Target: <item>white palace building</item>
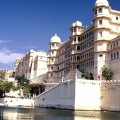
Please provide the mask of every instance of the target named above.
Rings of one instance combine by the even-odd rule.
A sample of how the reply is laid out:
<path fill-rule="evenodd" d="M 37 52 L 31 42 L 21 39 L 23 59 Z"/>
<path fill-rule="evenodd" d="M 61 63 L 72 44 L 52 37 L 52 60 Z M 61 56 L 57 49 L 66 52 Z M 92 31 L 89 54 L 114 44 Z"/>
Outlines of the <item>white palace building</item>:
<path fill-rule="evenodd" d="M 77 21 L 71 25 L 70 30 L 71 30 L 71 34 L 69 38 L 66 42 L 62 42 L 60 38 L 55 34 L 56 35 L 51 38 L 50 44 L 49 55 L 48 55 L 43 51 L 37 51 L 37 52 L 32 50 L 22 58 L 16 60 L 16 66 L 15 71 L 16 75 L 20 75 L 24 74 L 28 79 L 32 79 L 37 77 L 42 74 L 47 74 L 47 82 L 52 83 L 57 83 L 61 81 L 62 77 L 66 77 L 66 76 L 69 72 L 69 71 L 77 69 L 80 71 L 86 71 L 91 72 L 95 80 L 102 80 L 101 69 L 104 66 L 111 69 L 113 72 L 113 79 L 120 79 L 120 67 L 117 67 L 120 63 L 120 11 L 112 10 L 107 0 L 96 0 L 93 10 L 94 17 L 92 21 L 90 26 L 83 28 L 81 21 Z"/>
<path fill-rule="evenodd" d="M 30 50 L 30 52 L 20 59 L 16 59 L 15 76 L 24 74 L 26 78 L 30 79 L 34 83 L 43 83 L 44 81 L 45 87 L 45 91 L 39 95 L 34 99 L 34 106 L 41 107 L 48 107 L 69 109 L 80 110 L 107 110 L 120 111 L 120 66 L 119 68 L 120 62 L 120 11 L 112 10 L 109 4 L 108 0 L 96 0 L 93 10 L 94 17 L 90 26 L 83 28 L 81 21 L 77 21 L 71 25 L 70 30 L 71 30 L 71 34 L 69 38 L 66 42 L 62 42 L 60 38 L 55 34 L 51 39 L 50 43 L 49 56 L 43 51 L 36 51 Z M 113 80 L 108 81 L 104 81 L 101 70 L 103 66 L 110 68 L 113 72 Z M 90 72 L 93 76 L 95 80 L 87 80 L 81 79 L 81 72 L 78 71 L 86 71 Z"/>

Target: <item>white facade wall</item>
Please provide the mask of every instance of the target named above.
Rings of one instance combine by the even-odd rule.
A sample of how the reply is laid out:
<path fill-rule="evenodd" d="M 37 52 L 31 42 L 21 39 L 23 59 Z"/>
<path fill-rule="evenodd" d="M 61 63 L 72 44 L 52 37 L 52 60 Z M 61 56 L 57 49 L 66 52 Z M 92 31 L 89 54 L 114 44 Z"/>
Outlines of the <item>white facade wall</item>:
<path fill-rule="evenodd" d="M 101 109 L 100 96 L 100 86 L 99 81 L 95 81 L 79 80 L 73 80 L 69 81 L 66 81 L 61 83 L 46 91 L 40 95 L 36 98 L 35 99 L 35 106 L 40 107 L 45 107 L 62 108 L 67 109 L 84 110 L 99 110 Z"/>
<path fill-rule="evenodd" d="M 74 101 L 75 95 L 75 82 L 73 81 L 69 81 L 61 83 L 46 91 L 36 98 L 35 99 L 35 106 L 40 107 L 52 107 L 59 108 L 70 109 L 74 109 L 74 105 L 75 99 Z"/>
<path fill-rule="evenodd" d="M 57 85 L 46 91 L 40 95 L 36 98 L 35 99 L 35 106 L 40 107 L 61 108 L 65 109 L 84 110 L 101 110 L 116 111 L 120 111 L 120 81 L 115 80 L 111 81 L 101 81 L 83 80 L 72 80 L 70 81 L 63 82 Z"/>
<path fill-rule="evenodd" d="M 0 98 L 0 104 L 2 105 L 14 107 L 19 106 L 30 107 L 34 107 L 34 103 L 33 99 L 28 99 L 14 98 Z"/>

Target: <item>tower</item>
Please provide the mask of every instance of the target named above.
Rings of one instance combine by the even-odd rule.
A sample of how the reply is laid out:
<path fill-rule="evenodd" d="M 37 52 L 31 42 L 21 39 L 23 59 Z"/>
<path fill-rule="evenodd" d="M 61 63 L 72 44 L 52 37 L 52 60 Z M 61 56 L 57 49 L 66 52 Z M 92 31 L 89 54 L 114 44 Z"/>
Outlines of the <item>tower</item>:
<path fill-rule="evenodd" d="M 70 29 L 71 31 L 71 40 L 72 38 L 71 45 L 71 65 L 70 69 L 73 70 L 77 68 L 77 65 L 74 61 L 74 59 L 76 59 L 75 53 L 77 49 L 77 47 L 76 47 L 78 44 L 79 39 L 78 41 L 79 37 L 77 36 L 81 35 L 82 31 L 82 23 L 80 21 L 76 21 L 76 22 L 72 24 Z"/>
<path fill-rule="evenodd" d="M 96 0 L 95 5 L 93 10 L 94 14 L 95 15 L 93 20 L 94 30 L 94 79 L 100 79 L 98 80 L 102 79 L 102 71 L 101 71 L 103 66 L 109 67 L 109 63 L 108 56 L 107 47 L 109 39 L 110 28 L 110 24 L 109 11 L 110 7 L 108 1 L 106 0 Z"/>
<path fill-rule="evenodd" d="M 59 69 L 57 63 L 58 65 L 57 53 L 58 49 L 62 43 L 61 44 L 61 40 L 57 35 L 56 33 L 51 39 L 50 44 L 49 42 L 50 46 L 49 54 L 48 69 L 48 80 L 50 83 L 55 82 L 59 82 L 58 79 L 58 71 Z"/>

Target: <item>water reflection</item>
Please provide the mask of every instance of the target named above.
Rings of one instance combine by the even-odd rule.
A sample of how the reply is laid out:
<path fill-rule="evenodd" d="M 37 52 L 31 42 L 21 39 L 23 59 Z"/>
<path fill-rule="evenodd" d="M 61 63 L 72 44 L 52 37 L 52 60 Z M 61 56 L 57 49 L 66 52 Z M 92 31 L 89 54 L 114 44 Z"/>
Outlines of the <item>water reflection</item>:
<path fill-rule="evenodd" d="M 75 111 L 61 110 L 45 109 L 36 109 L 20 108 L 14 108 L 0 107 L 0 120 L 120 120 L 120 116 L 119 112 L 110 112 L 102 111 L 104 112 L 98 111 Z"/>

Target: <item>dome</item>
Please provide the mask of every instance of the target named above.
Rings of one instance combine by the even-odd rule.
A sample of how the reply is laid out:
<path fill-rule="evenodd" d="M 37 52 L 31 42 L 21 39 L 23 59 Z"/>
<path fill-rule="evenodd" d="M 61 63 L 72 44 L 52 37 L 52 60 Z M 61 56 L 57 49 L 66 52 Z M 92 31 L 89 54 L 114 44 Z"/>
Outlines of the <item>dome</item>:
<path fill-rule="evenodd" d="M 105 5 L 103 6 L 109 6 L 109 4 L 107 0 L 97 0 L 95 4 L 95 8 L 97 6 Z"/>
<path fill-rule="evenodd" d="M 75 24 L 75 26 L 82 26 L 82 23 L 80 21 L 76 21 Z"/>
<path fill-rule="evenodd" d="M 70 26 L 74 27 L 77 26 L 81 26 L 82 28 L 82 23 L 79 21 L 77 21 Z"/>
<path fill-rule="evenodd" d="M 60 43 L 61 41 L 60 37 L 56 36 L 58 35 L 56 34 L 51 38 L 51 42 L 56 42 Z"/>
<path fill-rule="evenodd" d="M 75 27 L 75 23 L 74 23 L 70 26 Z"/>

